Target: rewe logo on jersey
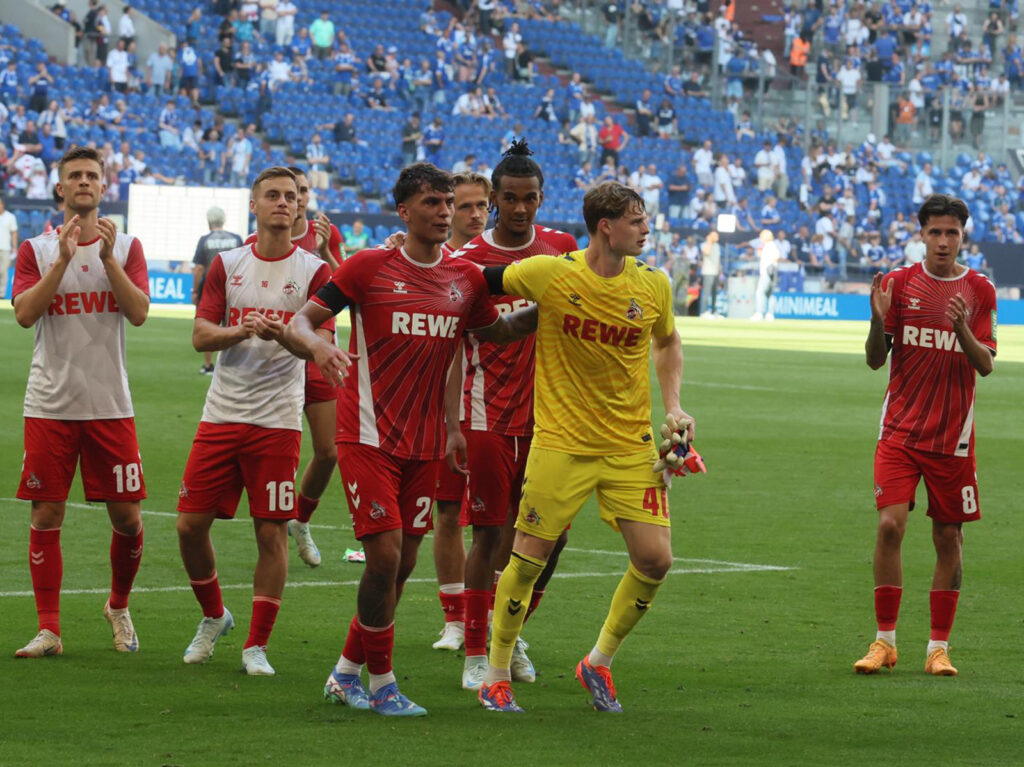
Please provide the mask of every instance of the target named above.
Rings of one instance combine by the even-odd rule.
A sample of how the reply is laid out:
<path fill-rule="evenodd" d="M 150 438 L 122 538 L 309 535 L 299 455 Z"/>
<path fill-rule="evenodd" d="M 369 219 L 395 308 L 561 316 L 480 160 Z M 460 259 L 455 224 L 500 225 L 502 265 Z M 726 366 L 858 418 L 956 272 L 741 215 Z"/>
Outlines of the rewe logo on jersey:
<path fill-rule="evenodd" d="M 589 318 L 585 319 L 569 314 L 565 314 L 563 320 L 562 332 L 579 340 L 595 342 L 616 346 L 637 346 L 641 334 L 641 329 L 636 327 L 622 327 Z"/>
<path fill-rule="evenodd" d="M 963 352 L 954 331 L 924 327 L 920 328 L 904 324 L 903 329 L 902 343 L 905 345 L 947 351 Z"/>
<path fill-rule="evenodd" d="M 424 336 L 446 338 L 455 338 L 460 320 L 459 316 L 440 315 L 417 312 L 412 313 L 402 312 L 393 312 L 391 332 L 396 335 Z"/>
<path fill-rule="evenodd" d="M 534 305 L 530 300 L 522 298 L 518 298 L 510 301 L 504 300 L 495 302 L 495 306 L 502 315 L 511 313 L 518 310 Z"/>
<path fill-rule="evenodd" d="M 114 295 L 112 291 L 91 291 L 89 292 L 72 292 L 54 295 L 48 310 L 48 316 L 56 316 L 101 313 L 115 313 L 120 311 Z"/>
<path fill-rule="evenodd" d="M 247 314 L 251 312 L 257 311 L 264 314 L 269 319 L 275 319 L 282 320 L 284 324 L 288 324 L 293 317 L 295 313 L 290 311 L 283 311 L 272 309 L 249 307 L 244 307 L 240 309 L 234 307 L 229 309 L 228 318 L 228 326 L 238 326 Z"/>

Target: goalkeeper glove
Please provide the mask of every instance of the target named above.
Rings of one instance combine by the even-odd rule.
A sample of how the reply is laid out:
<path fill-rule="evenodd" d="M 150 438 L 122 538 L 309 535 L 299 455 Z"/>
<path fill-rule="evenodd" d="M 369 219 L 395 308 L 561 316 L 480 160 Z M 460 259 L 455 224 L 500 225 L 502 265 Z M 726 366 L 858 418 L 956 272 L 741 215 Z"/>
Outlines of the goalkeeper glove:
<path fill-rule="evenodd" d="M 653 466 L 653 473 L 659 473 L 666 470 L 675 476 L 683 476 L 696 473 L 706 473 L 706 468 L 700 455 L 687 441 L 686 437 L 689 423 L 685 421 L 677 422 L 672 414 L 667 414 L 666 419 L 660 430 L 663 440 L 659 446 L 659 457 Z"/>

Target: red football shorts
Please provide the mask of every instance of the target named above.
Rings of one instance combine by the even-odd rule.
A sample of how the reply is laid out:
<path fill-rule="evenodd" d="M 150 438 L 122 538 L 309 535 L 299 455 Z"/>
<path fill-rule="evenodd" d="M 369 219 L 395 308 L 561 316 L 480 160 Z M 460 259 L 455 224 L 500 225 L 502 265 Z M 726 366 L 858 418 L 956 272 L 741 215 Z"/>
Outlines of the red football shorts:
<path fill-rule="evenodd" d="M 365 445 L 339 442 L 337 446 L 339 469 L 357 540 L 371 534 L 400 529 L 407 535 L 422 536 L 432 529 L 432 508 L 439 474 L 444 460 L 412 460 L 396 458 L 377 448 Z"/>
<path fill-rule="evenodd" d="M 915 503 L 915 493 L 919 480 L 923 477 L 927 491 L 928 505 L 927 515 L 941 523 L 959 523 L 980 519 L 980 512 L 975 456 L 957 457 L 923 452 L 887 441 L 877 443 L 874 466 L 876 504 L 878 509 L 908 502 L 913 510 Z"/>
<path fill-rule="evenodd" d="M 311 361 L 307 361 L 306 365 L 305 386 L 305 406 L 319 402 L 336 400 L 338 396 L 338 388 L 327 382 L 317 366 Z"/>
<path fill-rule="evenodd" d="M 66 501 L 77 466 L 80 462 L 85 498 L 91 502 L 135 502 L 147 497 L 141 461 L 133 418 L 74 421 L 37 418 L 24 418 L 25 453 L 17 497 L 24 500 L 54 502 Z"/>
<path fill-rule="evenodd" d="M 186 466 L 179 494 L 177 510 L 184 513 L 202 513 L 215 512 L 218 518 L 234 518 L 243 488 L 248 495 L 250 515 L 257 518 L 288 520 L 296 517 L 294 481 L 299 461 L 301 432 L 296 430 L 267 428 L 244 424 L 219 424 L 200 422 Z"/>
<path fill-rule="evenodd" d="M 503 526 L 510 510 L 517 514 L 530 442 L 529 438 L 505 436 L 484 431 L 467 431 L 469 473 L 467 504 L 470 524 L 478 526 Z"/>

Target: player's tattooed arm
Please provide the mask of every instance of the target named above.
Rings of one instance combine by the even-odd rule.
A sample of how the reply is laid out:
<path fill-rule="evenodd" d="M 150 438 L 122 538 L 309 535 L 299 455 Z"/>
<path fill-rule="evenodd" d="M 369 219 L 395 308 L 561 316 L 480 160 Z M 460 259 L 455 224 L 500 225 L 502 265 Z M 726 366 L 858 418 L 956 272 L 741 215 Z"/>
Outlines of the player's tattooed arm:
<path fill-rule="evenodd" d="M 893 291 L 893 280 L 889 281 L 884 291 L 882 288 L 883 274 L 879 273 L 873 277 L 870 296 L 871 316 L 869 332 L 865 345 L 866 363 L 875 371 L 884 365 L 892 343 L 891 337 L 887 336 L 885 332 L 885 318 L 891 306 Z"/>
<path fill-rule="evenodd" d="M 986 376 L 993 372 L 994 366 L 994 355 L 991 349 L 982 344 L 974 334 L 970 326 L 970 312 L 966 302 L 961 295 L 957 294 L 952 297 L 945 311 L 946 317 L 950 320 L 960 345 L 972 366 L 981 376 Z"/>
<path fill-rule="evenodd" d="M 538 326 L 539 308 L 535 304 L 501 316 L 491 325 L 485 328 L 475 329 L 471 332 L 486 341 L 498 344 L 508 344 L 522 339 L 536 331 Z"/>

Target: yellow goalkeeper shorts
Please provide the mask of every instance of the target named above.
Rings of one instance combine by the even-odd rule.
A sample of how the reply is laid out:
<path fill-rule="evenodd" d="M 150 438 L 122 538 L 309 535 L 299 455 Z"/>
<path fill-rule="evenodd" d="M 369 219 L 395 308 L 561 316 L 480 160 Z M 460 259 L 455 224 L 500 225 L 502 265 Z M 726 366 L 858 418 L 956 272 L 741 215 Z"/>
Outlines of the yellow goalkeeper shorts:
<path fill-rule="evenodd" d="M 533 445 L 527 461 L 516 529 L 546 540 L 555 540 L 572 521 L 592 493 L 596 491 L 601 519 L 618 532 L 620 519 L 642 522 L 669 527 L 670 519 L 666 488 L 661 474 L 651 471 L 658 454 L 653 449 L 640 453 L 612 456 L 578 456 Z"/>

